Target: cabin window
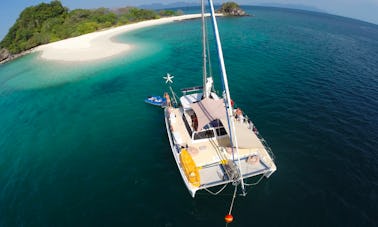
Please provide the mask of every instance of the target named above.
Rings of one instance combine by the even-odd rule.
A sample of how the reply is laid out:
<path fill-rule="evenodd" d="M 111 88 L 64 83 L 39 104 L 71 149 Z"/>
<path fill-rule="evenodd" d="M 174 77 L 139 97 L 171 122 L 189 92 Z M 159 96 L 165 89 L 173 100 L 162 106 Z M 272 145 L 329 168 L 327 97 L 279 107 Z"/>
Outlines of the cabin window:
<path fill-rule="evenodd" d="M 214 128 L 218 137 L 219 136 L 227 135 L 227 132 L 224 127 L 222 123 L 219 119 L 217 119 L 210 122 L 210 126 Z"/>
<path fill-rule="evenodd" d="M 195 132 L 193 138 L 195 140 L 210 138 L 214 137 L 214 133 L 213 130 L 207 130 L 205 131 Z"/>
<path fill-rule="evenodd" d="M 227 135 L 227 132 L 224 127 L 219 127 L 221 128 L 217 128 L 215 129 L 217 136 L 220 136 Z"/>
<path fill-rule="evenodd" d="M 215 128 L 218 127 L 223 126 L 222 122 L 218 119 L 216 119 L 214 120 L 209 123 L 211 127 Z"/>

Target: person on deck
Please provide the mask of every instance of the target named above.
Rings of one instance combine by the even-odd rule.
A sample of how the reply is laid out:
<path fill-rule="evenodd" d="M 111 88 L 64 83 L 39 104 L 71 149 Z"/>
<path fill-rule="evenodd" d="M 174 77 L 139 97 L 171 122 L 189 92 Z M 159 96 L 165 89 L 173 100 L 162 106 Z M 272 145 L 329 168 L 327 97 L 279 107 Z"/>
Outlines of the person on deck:
<path fill-rule="evenodd" d="M 243 121 L 244 118 L 243 113 L 240 108 L 237 108 L 235 112 L 236 118 L 237 119 L 240 121 Z"/>
<path fill-rule="evenodd" d="M 166 106 L 170 107 L 171 105 L 170 97 L 168 93 L 166 93 L 168 92 L 164 93 L 164 97 L 166 100 Z"/>

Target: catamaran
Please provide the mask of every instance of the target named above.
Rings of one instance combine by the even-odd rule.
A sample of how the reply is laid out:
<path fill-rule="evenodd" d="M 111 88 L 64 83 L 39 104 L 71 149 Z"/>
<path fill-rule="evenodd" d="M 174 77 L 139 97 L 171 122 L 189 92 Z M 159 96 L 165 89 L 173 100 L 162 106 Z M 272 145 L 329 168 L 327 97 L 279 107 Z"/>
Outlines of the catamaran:
<path fill-rule="evenodd" d="M 218 95 L 213 89 L 213 77 L 207 73 L 208 62 L 207 49 L 207 27 L 205 23 L 205 7 L 204 0 L 202 0 L 202 7 L 203 82 L 202 86 L 181 89 L 183 95 L 179 97 L 179 101 L 175 100 L 176 95 L 171 88 L 172 96 L 165 95 L 167 105 L 164 110 L 166 128 L 172 152 L 183 180 L 193 198 L 198 190 L 205 190 L 213 194 L 218 193 L 230 183 L 235 186 L 235 190 L 240 187 L 241 195 L 246 195 L 246 187 L 250 185 L 245 179 L 260 176 L 260 180 L 264 177 L 269 178 L 276 169 L 273 153 L 252 122 L 243 112 L 240 108 L 236 108 L 231 98 L 230 94 L 220 38 L 212 0 L 209 0 L 210 14 L 215 37 L 221 73 L 223 92 Z M 212 192 L 210 188 L 216 187 L 221 188 L 218 192 Z M 172 76 L 168 74 L 167 81 L 172 82 Z"/>

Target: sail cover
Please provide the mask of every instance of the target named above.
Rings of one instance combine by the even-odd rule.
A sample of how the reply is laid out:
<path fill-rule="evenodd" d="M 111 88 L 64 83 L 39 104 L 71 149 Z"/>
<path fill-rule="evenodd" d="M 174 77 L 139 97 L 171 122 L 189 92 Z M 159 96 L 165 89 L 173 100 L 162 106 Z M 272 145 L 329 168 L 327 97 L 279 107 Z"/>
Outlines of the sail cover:
<path fill-rule="evenodd" d="M 216 119 L 222 120 L 226 120 L 226 113 L 224 101 L 223 99 L 216 99 L 206 98 L 196 103 L 192 103 L 191 106 L 195 113 L 197 117 L 198 123 L 198 130 L 202 130 L 204 126 Z"/>

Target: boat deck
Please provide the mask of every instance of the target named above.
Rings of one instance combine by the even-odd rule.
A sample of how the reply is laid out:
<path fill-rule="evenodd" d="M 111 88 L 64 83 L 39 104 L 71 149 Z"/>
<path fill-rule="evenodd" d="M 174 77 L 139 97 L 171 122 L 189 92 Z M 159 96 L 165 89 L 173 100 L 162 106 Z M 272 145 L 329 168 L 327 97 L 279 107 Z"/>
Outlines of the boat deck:
<path fill-rule="evenodd" d="M 240 169 L 242 174 L 245 178 L 263 174 L 270 174 L 275 171 L 276 167 L 273 161 L 265 147 L 255 133 L 253 132 L 249 123 L 244 121 L 239 121 L 233 118 L 234 123 L 239 144 L 238 155 L 235 151 L 233 156 L 230 142 L 229 135 L 208 139 L 192 140 L 187 128 L 192 131 L 195 129 L 190 125 L 185 125 L 183 118 L 184 116 L 190 122 L 190 116 L 184 112 L 183 108 L 170 108 L 168 115 L 170 125 L 170 129 L 173 138 L 173 142 L 180 147 L 187 149 L 199 170 L 200 176 L 200 188 L 206 188 L 222 184 L 231 181 L 225 172 L 223 164 L 229 160 L 238 160 L 240 157 Z"/>

